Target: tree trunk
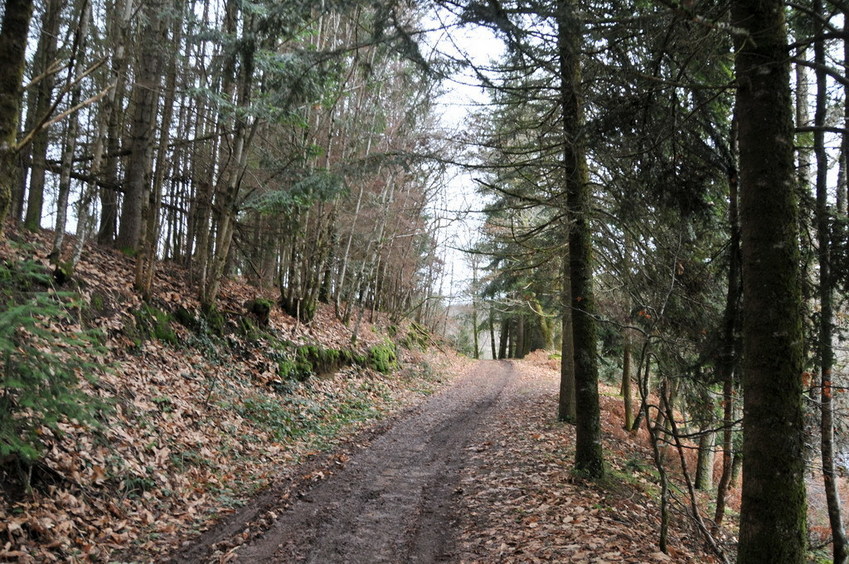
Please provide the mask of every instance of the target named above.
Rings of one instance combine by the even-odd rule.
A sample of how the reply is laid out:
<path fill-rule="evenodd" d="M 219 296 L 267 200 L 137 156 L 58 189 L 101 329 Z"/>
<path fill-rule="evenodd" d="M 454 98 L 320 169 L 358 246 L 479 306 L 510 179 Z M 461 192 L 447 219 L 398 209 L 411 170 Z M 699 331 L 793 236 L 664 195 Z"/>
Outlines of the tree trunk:
<path fill-rule="evenodd" d="M 832 386 L 834 375 L 834 312 L 829 233 L 830 217 L 828 198 L 828 159 L 823 128 L 826 122 L 827 103 L 826 48 L 824 41 L 821 37 L 814 42 L 814 61 L 817 66 L 816 73 L 817 86 L 814 123 L 816 129 L 814 135 L 814 150 L 816 161 L 816 217 L 819 271 L 819 294 L 820 306 L 818 347 L 820 360 L 821 410 L 820 430 L 822 471 L 830 525 L 832 534 L 833 560 L 834 564 L 846 564 L 849 559 L 846 534 L 843 522 L 834 457 L 835 453 Z M 814 0 L 813 9 L 818 16 L 815 20 L 816 35 L 820 37 L 825 31 L 820 18 L 824 18 L 822 0 Z"/>
<path fill-rule="evenodd" d="M 97 119 L 97 129 L 89 174 L 92 180 L 88 182 L 84 189 L 78 205 L 78 217 L 77 236 L 70 264 L 71 271 L 80 259 L 85 242 L 94 231 L 95 218 L 92 204 L 99 191 L 100 203 L 100 225 L 97 231 L 98 241 L 103 244 L 110 244 L 114 239 L 117 228 L 117 193 L 119 152 L 120 146 L 121 103 L 124 93 L 126 62 L 126 44 L 127 30 L 133 11 L 133 0 L 117 0 L 113 6 L 109 19 L 108 38 L 112 56 L 109 77 L 109 91 L 100 107 Z M 101 175 L 101 170 L 105 170 L 104 180 L 98 190 L 97 180 Z M 104 159 L 106 152 L 112 153 Z"/>
<path fill-rule="evenodd" d="M 67 223 L 68 202 L 71 189 L 71 175 L 78 137 L 79 125 L 79 115 L 76 111 L 66 118 L 66 128 L 61 161 L 58 194 L 56 205 L 56 219 L 54 231 L 53 247 L 50 254 L 56 265 L 60 264 L 63 245 Z M 88 41 L 88 30 L 91 17 L 91 6 L 87 0 L 81 0 L 80 5 L 80 13 L 75 40 L 76 49 L 69 71 L 68 81 L 74 83 L 71 89 L 70 107 L 78 106 L 81 96 L 82 86 L 81 82 L 85 69 L 85 60 Z"/>
<path fill-rule="evenodd" d="M 699 439 L 697 463 L 695 482 L 695 488 L 704 491 L 710 491 L 713 487 L 713 472 L 715 456 L 714 457 L 715 434 L 713 431 L 703 430 Z"/>
<path fill-rule="evenodd" d="M 653 424 L 649 409 L 649 403 L 645 394 L 641 403 L 640 414 L 634 424 L 638 424 L 641 417 L 645 419 L 650 441 L 652 448 L 653 461 L 658 472 L 661 490 L 660 495 L 660 507 L 661 513 L 658 546 L 663 553 L 668 553 L 669 503 L 669 494 L 668 480 L 663 453 L 660 446 L 661 439 L 658 427 Z M 649 358 L 645 354 L 646 369 L 648 379 Z"/>
<path fill-rule="evenodd" d="M 576 398 L 574 356 L 572 325 L 571 294 L 569 279 L 569 263 L 567 250 L 567 256 L 563 258 L 561 299 L 562 303 L 562 333 L 560 379 L 558 410 L 558 420 L 571 423 L 576 423 Z"/>
<path fill-rule="evenodd" d="M 508 352 L 509 328 L 509 320 L 502 318 L 500 323 L 499 340 L 498 354 L 497 358 L 500 360 L 507 358 Z"/>
<path fill-rule="evenodd" d="M 42 23 L 42 29 L 39 39 L 35 60 L 34 74 L 43 76 L 31 93 L 28 109 L 28 128 L 40 128 L 34 135 L 28 150 L 30 157 L 30 176 L 27 199 L 27 207 L 24 223 L 24 228 L 34 231 L 40 229 L 43 206 L 47 150 L 49 141 L 47 128 L 41 128 L 41 122 L 46 118 L 51 106 L 51 100 L 55 83 L 55 74 L 50 68 L 56 58 L 61 7 L 63 3 L 61 0 L 50 0 L 46 3 Z"/>
<path fill-rule="evenodd" d="M 714 516 L 714 522 L 711 533 L 716 534 L 721 526 L 724 518 L 728 491 L 732 481 L 733 467 L 733 428 L 735 412 L 734 399 L 734 383 L 732 374 L 723 380 L 723 421 L 722 444 L 722 472 L 717 486 L 716 499 L 716 506 Z"/>
<path fill-rule="evenodd" d="M 633 330 L 626 327 L 621 330 L 623 345 L 623 361 L 622 370 L 621 393 L 623 397 L 624 411 L 624 429 L 629 430 L 633 427 L 632 380 L 633 334 Z M 622 273 L 626 280 L 630 277 L 631 269 L 631 262 L 632 244 L 630 231 L 626 230 L 623 242 L 623 250 Z M 628 312 L 632 310 L 631 298 L 627 297 L 627 303 Z"/>
<path fill-rule="evenodd" d="M 649 351 L 650 340 L 646 339 L 643 345 L 639 364 L 637 370 L 637 377 L 638 390 L 640 398 L 640 406 L 631 428 L 631 432 L 636 432 L 639 428 L 642 418 L 647 411 L 646 406 L 648 402 L 648 398 L 651 387 L 650 383 L 651 373 L 651 361 Z"/>
<path fill-rule="evenodd" d="M 160 235 L 160 213 L 163 189 L 166 174 L 172 165 L 172 159 L 167 158 L 168 143 L 171 137 L 173 113 L 176 94 L 176 53 L 180 48 L 182 24 L 182 1 L 174 5 L 176 15 L 172 22 L 172 37 L 170 43 L 175 51 L 168 55 L 168 62 L 163 101 L 162 121 L 155 161 L 156 166 L 148 199 L 144 208 L 143 221 L 139 251 L 136 260 L 135 287 L 145 299 L 149 299 L 156 270 L 157 249 Z M 168 45 L 166 26 L 162 25 L 160 31 L 160 46 Z"/>
<path fill-rule="evenodd" d="M 739 482 L 742 471 L 743 463 L 743 458 L 742 453 L 738 452 L 734 452 L 732 463 L 731 482 L 731 487 L 736 488 Z"/>
<path fill-rule="evenodd" d="M 124 65 L 119 69 L 114 64 L 112 68 L 118 70 L 118 79 L 115 86 L 115 98 L 107 129 L 106 151 L 108 155 L 104 164 L 104 182 L 99 191 L 100 205 L 100 218 L 97 236 L 97 240 L 100 244 L 109 245 L 113 243 L 117 235 L 118 216 L 119 170 L 120 157 L 117 156 L 121 149 L 123 114 L 120 110 L 123 104 L 125 83 Z"/>
<path fill-rule="evenodd" d="M 849 129 L 849 87 L 844 86 L 843 125 L 844 131 L 841 137 L 841 143 L 836 202 L 838 212 L 842 214 L 849 214 Z M 849 75 L 849 40 L 843 40 L 843 66 L 844 76 Z M 844 22 L 849 21 L 849 7 L 843 7 L 843 16 Z"/>
<path fill-rule="evenodd" d="M 123 111 L 121 111 L 125 94 L 127 59 L 126 55 L 127 31 L 133 11 L 133 0 L 121 0 L 115 4 L 110 20 L 110 39 L 113 52 L 110 71 L 114 79 L 113 93 L 107 98 L 103 111 L 108 112 L 106 151 L 108 156 L 103 164 L 104 172 L 104 185 L 100 189 L 100 220 L 97 237 L 98 242 L 105 245 L 113 243 L 117 232 L 119 168 L 121 143 L 123 136 Z"/>
<path fill-rule="evenodd" d="M 570 226 L 569 237 L 569 256 L 576 404 L 576 446 L 575 469 L 590 478 L 599 478 L 604 475 L 599 404 L 596 329 L 594 320 L 595 308 L 592 279 L 591 193 L 585 152 L 582 144 L 583 130 L 583 111 L 579 91 L 581 82 L 580 59 L 580 48 L 582 29 L 573 0 L 559 0 L 557 9 L 558 47 L 560 61 L 562 118 L 564 149 L 563 158 Z"/>
<path fill-rule="evenodd" d="M 202 306 L 207 309 L 213 307 L 225 272 L 237 219 L 240 190 L 248 156 L 248 151 L 255 128 L 256 122 L 250 123 L 248 117 L 238 112 L 232 118 L 232 124 L 221 122 L 220 127 L 225 131 L 232 127 L 233 131 L 229 146 L 221 148 L 228 152 L 221 165 L 223 171 L 220 177 L 216 205 L 218 216 L 215 242 L 201 290 L 200 299 Z M 252 102 L 256 42 L 253 16 L 249 16 L 242 23 L 244 36 L 238 53 L 228 56 L 224 72 L 224 92 L 232 96 L 237 107 L 247 109 Z M 239 2 L 227 1 L 225 31 L 233 35 L 237 30 Z M 238 66 L 238 76 L 233 75 Z"/>
<path fill-rule="evenodd" d="M 802 405 L 803 335 L 801 313 L 800 270 L 791 95 L 784 6 L 780 0 L 732 0 L 732 25 L 735 29 L 740 168 L 740 206 L 743 289 L 743 388 L 744 398 L 743 485 L 738 552 L 738 563 L 803 563 L 807 550 L 804 441 Z"/>
<path fill-rule="evenodd" d="M 809 107 L 809 85 L 808 70 L 805 65 L 797 64 L 794 70 L 795 93 L 794 122 L 797 127 L 811 126 Z M 802 190 L 808 190 L 811 184 L 812 164 L 811 147 L 806 143 L 802 143 L 796 148 L 797 160 L 796 172 L 798 185 Z M 796 57 L 801 60 L 807 60 L 808 46 L 800 46 L 796 52 Z"/>
<path fill-rule="evenodd" d="M 527 336 L 526 333 L 526 315 L 523 313 L 519 313 L 516 318 L 516 329 L 515 358 L 524 358 L 526 351 Z"/>
<path fill-rule="evenodd" d="M 729 206 L 728 213 L 730 229 L 728 277 L 725 308 L 722 325 L 722 351 L 717 366 L 718 379 L 723 383 L 723 395 L 722 472 L 717 488 L 713 533 L 717 532 L 724 518 L 727 493 L 731 482 L 733 467 L 733 442 L 735 415 L 735 375 L 739 373 L 740 350 L 739 333 L 741 318 L 741 299 L 742 293 L 739 214 L 738 209 L 738 173 L 735 165 L 730 165 L 728 172 Z M 736 161 L 737 151 L 737 114 L 732 117 L 731 140 L 732 154 Z"/>
<path fill-rule="evenodd" d="M 491 357 L 493 359 L 498 359 L 497 352 L 495 332 L 494 311 L 494 307 L 491 302 L 489 309 L 489 313 L 488 318 L 490 339 Z"/>
<path fill-rule="evenodd" d="M 120 249 L 136 251 L 139 245 L 142 231 L 144 201 L 149 191 L 148 182 L 152 159 L 153 140 L 155 135 L 160 91 L 162 51 L 161 39 L 162 5 L 157 1 L 145 2 L 135 82 L 132 92 L 133 117 L 130 135 L 129 148 L 130 155 L 124 180 L 124 195 L 117 238 L 114 244 Z"/>
<path fill-rule="evenodd" d="M 14 182 L 17 177 L 15 173 L 17 152 L 16 139 L 20 114 L 21 90 L 25 61 L 25 52 L 33 4 L 32 0 L 7 0 L 0 29 L 0 67 L 4 73 L 4 78 L 0 83 L 0 240 L 4 239 L 4 227 L 11 203 Z"/>
<path fill-rule="evenodd" d="M 472 259 L 472 299 L 472 329 L 474 353 L 472 357 L 479 360 L 480 354 L 478 319 L 478 281 L 477 274 L 479 257 L 475 256 Z"/>
<path fill-rule="evenodd" d="M 623 333 L 623 359 L 621 393 L 623 397 L 624 411 L 624 417 L 623 428 L 627 430 L 631 429 L 633 422 L 632 385 L 631 370 L 632 348 L 630 332 L 626 329 Z"/>
<path fill-rule="evenodd" d="M 661 395 L 661 402 L 666 412 L 666 418 L 669 423 L 670 431 L 678 454 L 681 471 L 687 490 L 690 503 L 690 516 L 695 522 L 698 529 L 703 535 L 708 544 L 714 552 L 723 562 L 727 562 L 724 553 L 709 531 L 701 515 L 695 490 L 699 487 L 693 484 L 688 470 L 684 444 L 681 439 L 681 435 L 675 421 L 672 400 L 667 397 L 666 386 L 662 385 L 659 391 Z M 699 461 L 697 476 L 701 474 L 703 478 L 712 481 L 713 459 L 713 438 L 714 434 L 712 432 L 702 435 L 702 439 L 709 437 L 709 447 L 703 450 L 700 440 Z M 710 453 L 708 457 L 710 462 L 706 468 L 702 468 L 702 454 L 705 450 Z"/>

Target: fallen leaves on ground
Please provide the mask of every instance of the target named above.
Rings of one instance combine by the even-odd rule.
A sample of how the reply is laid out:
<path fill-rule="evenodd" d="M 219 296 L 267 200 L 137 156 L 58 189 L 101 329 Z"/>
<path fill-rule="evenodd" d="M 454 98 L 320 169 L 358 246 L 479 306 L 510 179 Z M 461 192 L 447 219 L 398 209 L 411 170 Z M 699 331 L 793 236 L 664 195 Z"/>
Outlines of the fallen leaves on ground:
<path fill-rule="evenodd" d="M 174 326 L 180 344 L 170 346 L 153 339 L 136 344 L 128 331 L 142 300 L 132 291 L 133 261 L 117 252 L 92 246 L 76 270 L 83 302 L 101 302 L 95 313 L 83 312 L 85 324 L 104 331 L 108 353 L 99 359 L 112 365 L 88 391 L 113 403 L 114 411 L 103 421 L 105 433 L 99 435 L 71 420 L 61 424 L 58 431 L 41 430 L 50 447 L 28 478 L 36 487 L 29 493 L 9 490 L 5 481 L 0 499 L 0 562 L 104 562 L 112 560 L 152 562 L 246 502 L 261 488 L 298 470 L 297 463 L 391 411 L 420 400 L 452 374 L 460 373 L 461 360 L 449 354 L 408 356 L 404 376 L 349 370 L 276 389 L 280 383 L 268 344 L 229 334 L 227 351 L 204 344 L 185 328 Z M 659 510 L 645 431 L 633 435 L 621 430 L 621 402 L 612 388 L 602 387 L 602 425 L 611 479 L 601 485 L 584 482 L 573 476 L 574 428 L 555 421 L 559 372 L 544 353 L 514 363 L 521 374 L 520 384 L 502 394 L 503 410 L 485 424 L 484 438 L 468 449 L 470 459 L 457 494 L 466 509 L 460 524 L 458 548 L 463 563 L 564 562 L 593 564 L 716 561 L 688 520 L 680 489 L 674 502 L 669 554 L 658 550 Z M 275 309 L 270 328 L 294 344 L 317 344 L 340 349 L 351 343 L 351 330 L 336 320 L 331 307 L 322 307 L 312 325 L 303 325 Z M 152 301 L 164 310 L 198 309 L 188 273 L 171 264 L 158 270 Z M 50 236 L 42 232 L 21 246 L 0 243 L 0 259 L 12 261 L 34 258 L 43 262 Z M 270 295 L 240 282 L 227 282 L 222 289 L 221 310 L 237 316 L 248 299 Z M 812 529 L 828 536 L 821 493 L 811 488 Z M 383 341 L 387 332 L 379 324 L 362 328 L 357 341 L 363 348 Z M 312 474 L 309 479 L 322 480 L 333 468 Z M 77 325 L 56 323 L 57 332 Z M 288 418 L 285 426 L 276 418 L 282 413 Z M 729 506 L 737 509 L 738 491 Z"/>
<path fill-rule="evenodd" d="M 620 467 L 627 460 L 645 449 L 635 439 L 629 446 L 632 450 L 623 452 L 621 443 L 608 432 L 604 434 L 608 468 L 617 470 L 605 483 L 596 484 L 577 479 L 572 472 L 574 454 L 574 426 L 556 422 L 559 373 L 548 365 L 544 353 L 539 352 L 522 361 L 513 361 L 521 376 L 518 386 L 501 394 L 504 409 L 493 410 L 498 416 L 484 423 L 483 441 L 468 448 L 473 463 L 464 471 L 460 492 L 465 508 L 459 545 L 461 560 L 464 564 L 563 562 L 583 564 L 678 562 L 689 563 L 717 561 L 687 523 L 674 523 L 668 554 L 661 552 L 657 545 L 660 516 L 656 502 L 637 481 L 623 482 Z M 604 411 L 601 418 L 615 426 L 613 413 Z"/>
<path fill-rule="evenodd" d="M 91 246 L 76 270 L 77 292 L 88 305 L 96 295 L 98 306 L 82 310 L 87 325 L 104 331 L 106 352 L 97 359 L 109 365 L 94 384 L 81 384 L 92 394 L 112 403 L 100 434 L 71 420 L 61 423 L 58 430 L 41 429 L 49 450 L 28 476 L 0 475 L 0 562 L 104 562 L 116 560 L 150 563 L 247 501 L 262 488 L 295 470 L 298 462 L 338 442 L 373 421 L 424 398 L 440 385 L 441 370 L 423 371 L 428 362 L 463 362 L 455 358 L 406 351 L 408 370 L 391 376 L 353 367 L 303 382 L 281 382 L 270 343 L 228 331 L 225 346 L 213 345 L 173 322 L 178 344 L 165 344 L 155 339 L 139 339 L 133 333 L 133 311 L 143 303 L 132 289 L 133 261 L 117 251 Z M 331 306 L 322 306 L 313 324 L 303 325 L 275 308 L 269 329 L 294 345 L 315 344 L 328 348 L 350 348 L 352 332 L 335 318 Z M 188 273 L 174 264 L 159 267 L 151 302 L 164 311 L 198 310 Z M 35 234 L 23 245 L 0 243 L 0 258 L 9 262 L 34 259 L 45 265 L 50 233 Z M 240 282 L 225 283 L 219 305 L 233 319 L 244 313 L 243 303 L 262 294 L 257 289 Z M 377 325 L 364 323 L 356 342 L 361 351 L 386 340 L 385 321 L 377 317 Z M 22 477 L 34 486 L 31 492 L 18 491 Z"/>

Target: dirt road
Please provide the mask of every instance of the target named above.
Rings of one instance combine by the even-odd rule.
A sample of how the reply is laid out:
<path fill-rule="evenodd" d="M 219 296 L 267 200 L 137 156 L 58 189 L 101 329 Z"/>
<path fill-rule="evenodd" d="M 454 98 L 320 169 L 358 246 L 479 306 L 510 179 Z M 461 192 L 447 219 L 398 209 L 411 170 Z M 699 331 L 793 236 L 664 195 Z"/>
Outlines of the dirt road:
<path fill-rule="evenodd" d="M 450 562 L 457 560 L 455 541 L 460 472 L 468 460 L 468 450 L 503 390 L 517 377 L 510 362 L 479 362 L 451 387 L 432 397 L 412 413 L 374 431 L 368 445 L 317 462 L 300 472 L 301 480 L 269 492 L 174 556 L 172 562 L 307 562 L 311 563 Z"/>

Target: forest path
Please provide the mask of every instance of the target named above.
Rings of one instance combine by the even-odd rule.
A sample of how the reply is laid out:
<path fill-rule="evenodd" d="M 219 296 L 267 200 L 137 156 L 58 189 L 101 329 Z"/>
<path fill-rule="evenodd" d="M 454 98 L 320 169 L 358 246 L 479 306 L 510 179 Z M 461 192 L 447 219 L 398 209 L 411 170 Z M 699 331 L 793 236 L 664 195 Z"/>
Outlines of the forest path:
<path fill-rule="evenodd" d="M 483 361 L 477 363 L 450 387 L 430 398 L 410 414 L 379 430 L 369 445 L 349 454 L 336 455 L 332 467 L 301 472 L 303 483 L 290 485 L 285 493 L 268 493 L 202 536 L 196 544 L 184 548 L 172 561 L 179 562 L 307 562 L 311 563 L 452 562 L 458 559 L 455 544 L 459 514 L 457 504 L 461 471 L 469 461 L 469 448 L 499 402 L 499 395 L 519 377 L 510 362 Z"/>

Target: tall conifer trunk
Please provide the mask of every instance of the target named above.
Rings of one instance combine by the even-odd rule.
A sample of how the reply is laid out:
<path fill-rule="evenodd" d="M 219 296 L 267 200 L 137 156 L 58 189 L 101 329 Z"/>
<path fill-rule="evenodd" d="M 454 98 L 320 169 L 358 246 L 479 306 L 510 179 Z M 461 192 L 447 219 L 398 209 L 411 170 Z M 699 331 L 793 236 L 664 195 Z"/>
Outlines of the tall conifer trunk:
<path fill-rule="evenodd" d="M 71 177 L 74 157 L 76 152 L 79 130 L 79 114 L 74 111 L 67 119 L 60 165 L 60 174 L 56 204 L 56 217 L 52 250 L 50 254 L 58 266 L 61 259 L 68 218 L 68 208 L 71 189 Z M 80 14 L 74 41 L 76 47 L 69 70 L 69 84 L 73 79 L 74 85 L 71 89 L 70 106 L 75 107 L 79 102 L 82 95 L 82 88 L 81 81 L 85 71 L 85 63 L 87 55 L 89 26 L 91 22 L 91 4 L 86 0 L 81 0 L 79 4 Z"/>
<path fill-rule="evenodd" d="M 573 346 L 571 300 L 571 290 L 569 280 L 570 264 L 569 266 L 568 251 L 563 259 L 562 274 L 562 336 L 559 398 L 558 409 L 558 420 L 575 424 L 576 420 L 576 407 Z"/>
<path fill-rule="evenodd" d="M 595 308 L 592 280 L 591 196 L 583 137 L 583 113 L 580 93 L 581 83 L 580 50 L 582 31 L 573 0 L 560 0 L 557 5 L 558 49 L 560 58 L 564 178 L 566 186 L 569 227 L 569 274 L 571 289 L 570 293 L 576 408 L 576 470 L 591 478 L 600 478 L 605 473 L 602 454 L 598 379 L 596 331 L 594 318 Z"/>
<path fill-rule="evenodd" d="M 110 244 L 114 241 L 117 232 L 119 169 L 119 155 L 122 144 L 123 113 L 121 109 L 125 95 L 126 80 L 128 29 L 133 10 L 133 0 L 120 0 L 115 3 L 110 19 L 109 35 L 113 52 L 110 73 L 114 80 L 114 89 L 106 99 L 103 111 L 107 112 L 105 148 L 106 157 L 102 163 L 104 184 L 100 189 L 100 219 L 97 236 L 98 243 Z"/>
<path fill-rule="evenodd" d="M 722 350 L 717 369 L 718 380 L 723 383 L 723 401 L 722 472 L 717 488 L 713 531 L 714 535 L 724 520 L 727 493 L 731 483 L 733 464 L 733 429 L 735 418 L 735 402 L 734 398 L 735 374 L 739 372 L 739 353 L 738 338 L 739 332 L 742 282 L 741 277 L 740 237 L 738 205 L 738 172 L 734 166 L 728 170 L 729 200 L 729 221 L 731 232 L 729 247 L 729 268 L 725 310 L 722 323 Z M 736 116 L 732 119 L 732 154 L 737 156 L 737 145 L 735 140 L 737 135 Z"/>
<path fill-rule="evenodd" d="M 738 563 L 800 563 L 806 560 L 806 512 L 804 446 L 802 407 L 803 332 L 802 328 L 797 209 L 795 190 L 794 142 L 784 5 L 780 0 L 732 0 L 732 24 L 735 30 L 740 166 L 740 207 L 743 285 L 743 380 L 744 402 L 743 480 L 738 556 Z"/>

